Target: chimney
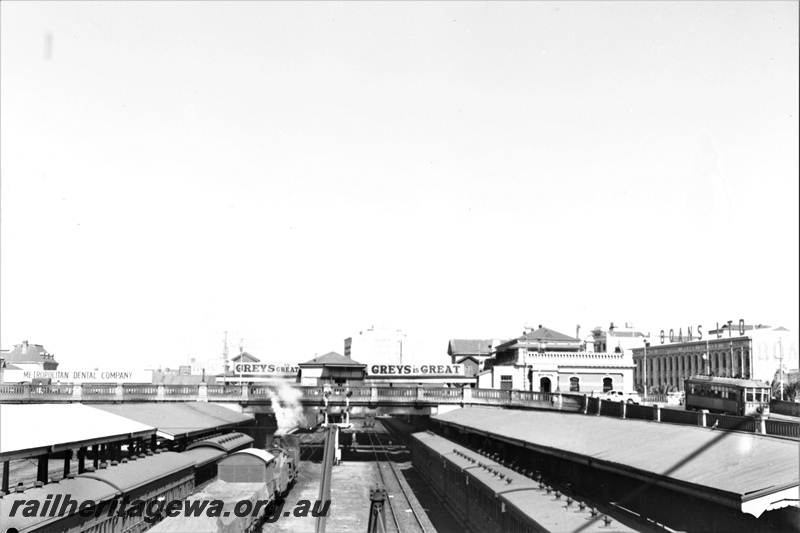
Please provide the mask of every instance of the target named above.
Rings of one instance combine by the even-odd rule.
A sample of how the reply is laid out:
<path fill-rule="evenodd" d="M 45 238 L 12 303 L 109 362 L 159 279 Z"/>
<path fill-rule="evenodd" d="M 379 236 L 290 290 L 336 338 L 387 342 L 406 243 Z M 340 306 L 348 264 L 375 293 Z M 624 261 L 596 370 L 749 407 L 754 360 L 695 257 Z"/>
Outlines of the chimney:
<path fill-rule="evenodd" d="M 615 328 L 614 324 L 615 323 L 611 322 L 609 327 L 609 331 L 610 331 L 614 332 L 613 331 Z"/>
<path fill-rule="evenodd" d="M 576 327 L 576 338 L 580 339 L 580 335 L 579 332 L 581 327 L 580 324 L 577 324 Z"/>

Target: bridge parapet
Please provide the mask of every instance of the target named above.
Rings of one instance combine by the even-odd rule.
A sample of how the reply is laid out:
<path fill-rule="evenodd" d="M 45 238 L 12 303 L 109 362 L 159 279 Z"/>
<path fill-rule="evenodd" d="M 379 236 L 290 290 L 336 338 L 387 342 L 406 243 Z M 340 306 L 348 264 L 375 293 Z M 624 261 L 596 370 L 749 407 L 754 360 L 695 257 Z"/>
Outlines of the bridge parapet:
<path fill-rule="evenodd" d="M 600 416 L 709 427 L 714 424 L 721 429 L 744 431 L 800 439 L 800 424 L 788 421 L 735 417 L 677 410 L 662 409 L 657 405 L 620 404 L 585 395 L 555 392 L 551 393 L 511 390 L 427 387 L 334 387 L 296 386 L 293 393 L 304 406 L 322 406 L 326 404 L 334 406 L 357 406 L 373 409 L 379 406 L 390 406 L 434 409 L 439 406 L 454 405 L 466 406 L 473 405 L 535 409 L 547 409 L 576 412 L 591 416 Z M 204 401 L 219 403 L 231 402 L 243 405 L 254 404 L 269 404 L 275 401 L 286 402 L 286 386 L 276 387 L 265 385 L 239 385 L 87 384 L 34 386 L 26 384 L 0 384 L 0 403 L 101 403 L 135 401 L 165 402 Z"/>

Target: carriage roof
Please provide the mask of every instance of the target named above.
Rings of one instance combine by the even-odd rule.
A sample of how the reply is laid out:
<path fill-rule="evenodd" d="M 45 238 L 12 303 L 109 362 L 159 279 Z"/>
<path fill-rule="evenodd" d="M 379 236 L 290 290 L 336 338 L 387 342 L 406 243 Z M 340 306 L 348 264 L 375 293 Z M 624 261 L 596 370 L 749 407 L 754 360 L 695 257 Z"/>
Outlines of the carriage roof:
<path fill-rule="evenodd" d="M 740 387 L 755 388 L 769 388 L 768 384 L 762 381 L 757 380 L 729 378 L 703 375 L 697 375 L 690 377 L 688 381 L 698 383 L 704 383 L 722 385 L 728 385 Z"/>

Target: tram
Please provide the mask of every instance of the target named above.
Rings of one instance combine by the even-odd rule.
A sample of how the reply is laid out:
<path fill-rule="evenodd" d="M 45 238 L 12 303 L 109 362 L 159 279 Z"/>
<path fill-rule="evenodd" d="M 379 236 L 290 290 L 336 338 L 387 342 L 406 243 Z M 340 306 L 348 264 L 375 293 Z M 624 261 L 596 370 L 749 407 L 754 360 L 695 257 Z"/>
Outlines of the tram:
<path fill-rule="evenodd" d="M 757 380 L 727 378 L 705 375 L 697 375 L 685 380 L 685 409 L 690 410 L 706 409 L 710 412 L 740 416 L 767 417 L 769 413 L 771 390 L 768 384 Z"/>

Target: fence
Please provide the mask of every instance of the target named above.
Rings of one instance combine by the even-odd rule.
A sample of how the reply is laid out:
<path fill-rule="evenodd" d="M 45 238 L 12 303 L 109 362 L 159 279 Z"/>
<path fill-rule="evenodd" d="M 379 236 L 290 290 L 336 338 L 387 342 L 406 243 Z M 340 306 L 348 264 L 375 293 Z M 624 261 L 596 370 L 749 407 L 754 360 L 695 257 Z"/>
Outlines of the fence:
<path fill-rule="evenodd" d="M 772 413 L 785 415 L 789 416 L 800 417 L 800 403 L 776 400 L 771 402 L 770 409 Z"/>

